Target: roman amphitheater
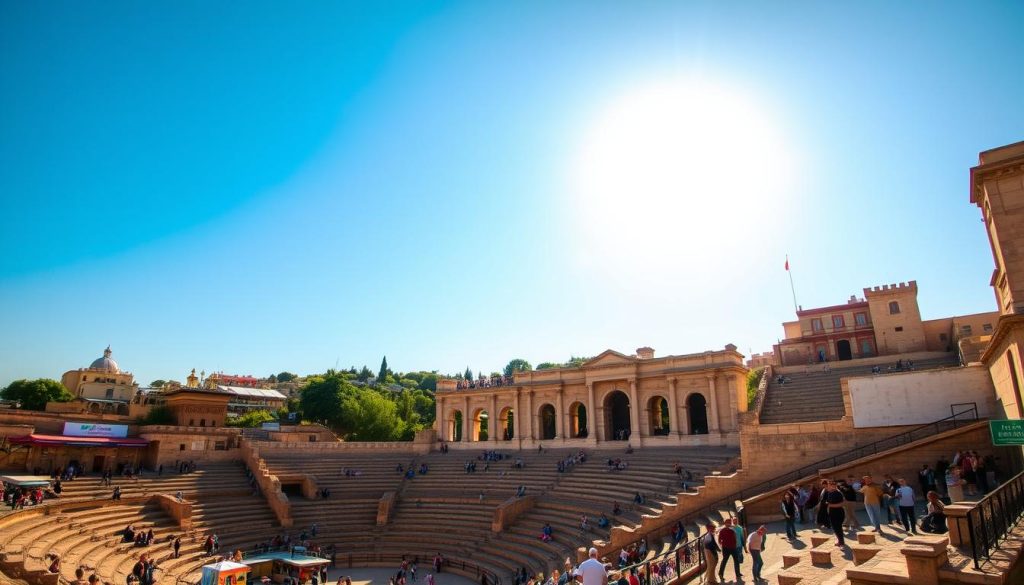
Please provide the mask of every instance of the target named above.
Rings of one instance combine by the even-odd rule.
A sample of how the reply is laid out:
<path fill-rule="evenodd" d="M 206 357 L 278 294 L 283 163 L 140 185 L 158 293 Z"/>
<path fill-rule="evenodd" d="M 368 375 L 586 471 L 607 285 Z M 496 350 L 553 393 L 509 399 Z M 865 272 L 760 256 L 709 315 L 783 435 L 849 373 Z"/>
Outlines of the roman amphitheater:
<path fill-rule="evenodd" d="M 649 347 L 630 352 L 607 351 L 577 367 L 517 373 L 512 379 L 465 386 L 443 380 L 436 391 L 436 426 L 403 443 L 346 443 L 316 424 L 239 430 L 223 426 L 229 402 L 244 399 L 213 388 L 183 387 L 162 397 L 175 418 L 174 425 L 137 425 L 138 400 L 110 409 L 113 398 L 83 396 L 60 411 L 0 410 L 0 472 L 10 488 L 34 489 L 32 481 L 74 463 L 83 474 L 61 483 L 59 496 L 0 513 L 0 567 L 4 581 L 51 585 L 78 582 L 94 574 L 104 583 L 126 583 L 143 552 L 155 560 L 160 585 L 195 584 L 218 555 L 208 554 L 208 538 L 216 534 L 220 555 L 246 557 L 267 546 L 321 556 L 331 563 L 331 580 L 357 566 L 397 569 L 415 558 L 423 574 L 433 571 L 435 556 L 443 557 L 441 571 L 490 585 L 509 585 L 583 561 L 590 546 L 614 565 L 610 579 L 632 572 L 620 566 L 619 555 L 643 543 L 627 563 L 647 585 L 717 578 L 718 569 L 708 572 L 699 542 L 707 527 L 734 519 L 748 530 L 769 526 L 762 576 L 770 583 L 788 584 L 851 584 L 1024 583 L 1020 563 L 1024 485 L 1018 423 L 1024 416 L 1020 390 L 1024 336 L 1024 142 L 981 153 L 978 166 L 970 170 L 970 201 L 980 209 L 993 250 L 995 311 L 978 315 L 921 319 L 915 281 L 866 287 L 863 297 L 798 313 L 771 355 L 754 398 L 748 401 L 744 358 L 734 346 L 693 354 L 659 356 Z M 843 547 L 813 521 L 799 524 L 799 539 L 785 538 L 780 501 L 789 486 L 817 483 L 821 478 L 907 477 L 918 493 L 919 470 L 968 449 L 996 466 L 987 496 L 967 496 L 944 507 L 948 532 L 914 535 L 897 526 L 851 530 Z M 90 366 L 69 373 L 75 382 L 132 387 L 109 353 Z M 126 526 L 155 535 L 152 544 L 140 547 L 122 537 Z M 112 468 L 127 470 L 106 480 L 99 471 Z M 749 554 L 741 566 L 745 578 L 752 578 Z M 860 523 L 869 524 L 859 501 Z"/>

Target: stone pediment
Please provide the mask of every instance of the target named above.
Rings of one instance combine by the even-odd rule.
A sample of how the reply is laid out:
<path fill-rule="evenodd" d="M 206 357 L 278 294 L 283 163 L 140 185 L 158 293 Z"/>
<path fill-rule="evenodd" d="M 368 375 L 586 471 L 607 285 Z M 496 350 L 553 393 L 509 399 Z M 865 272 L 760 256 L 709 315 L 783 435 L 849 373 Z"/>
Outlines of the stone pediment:
<path fill-rule="evenodd" d="M 619 352 L 609 349 L 582 364 L 582 368 L 624 365 L 630 365 L 636 362 L 637 358 L 623 354 Z"/>

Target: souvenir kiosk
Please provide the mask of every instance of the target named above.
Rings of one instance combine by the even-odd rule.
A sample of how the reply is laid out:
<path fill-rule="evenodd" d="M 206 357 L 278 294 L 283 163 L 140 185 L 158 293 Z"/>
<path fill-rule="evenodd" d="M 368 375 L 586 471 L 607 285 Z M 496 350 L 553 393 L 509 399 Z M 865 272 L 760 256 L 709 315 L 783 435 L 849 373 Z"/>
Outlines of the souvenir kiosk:
<path fill-rule="evenodd" d="M 200 585 L 244 585 L 246 582 L 246 578 L 251 569 L 248 565 L 230 561 L 221 561 L 213 564 L 202 566 L 201 580 Z"/>
<path fill-rule="evenodd" d="M 276 583 L 282 583 L 301 584 L 310 582 L 313 575 L 331 563 L 328 559 L 307 555 L 297 550 L 293 552 L 283 551 L 260 553 L 247 558 L 241 561 L 250 568 L 253 580 L 259 579 Z"/>

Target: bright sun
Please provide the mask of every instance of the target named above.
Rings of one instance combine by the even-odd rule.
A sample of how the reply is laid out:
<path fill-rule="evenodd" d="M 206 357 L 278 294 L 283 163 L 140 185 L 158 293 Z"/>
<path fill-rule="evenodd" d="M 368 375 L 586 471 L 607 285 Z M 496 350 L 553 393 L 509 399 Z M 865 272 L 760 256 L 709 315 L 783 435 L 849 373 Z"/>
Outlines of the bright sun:
<path fill-rule="evenodd" d="M 596 263 L 625 260 L 643 269 L 668 262 L 693 263 L 714 253 L 714 262 L 728 261 L 720 255 L 742 253 L 757 240 L 748 235 L 760 225 L 760 238 L 771 232 L 770 221 L 786 193 L 792 166 L 788 150 L 768 115 L 746 95 L 708 83 L 682 81 L 652 85 L 620 97 L 601 111 L 585 135 L 573 171 L 574 214 L 580 219 L 582 257 Z"/>

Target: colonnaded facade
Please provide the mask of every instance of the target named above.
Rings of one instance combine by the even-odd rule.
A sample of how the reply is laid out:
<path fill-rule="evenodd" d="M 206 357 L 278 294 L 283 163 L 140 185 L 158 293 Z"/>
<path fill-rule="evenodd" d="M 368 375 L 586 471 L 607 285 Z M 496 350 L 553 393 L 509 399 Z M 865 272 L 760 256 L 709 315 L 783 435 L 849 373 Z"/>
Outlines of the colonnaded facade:
<path fill-rule="evenodd" d="M 724 350 L 655 358 L 653 348 L 640 348 L 632 357 L 609 349 L 578 367 L 518 372 L 507 385 L 459 388 L 454 380 L 439 380 L 436 396 L 437 439 L 452 447 L 478 449 L 595 446 L 626 442 L 634 446 L 711 445 L 738 445 L 739 413 L 747 411 L 746 372 L 742 356 L 731 343 Z"/>

